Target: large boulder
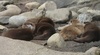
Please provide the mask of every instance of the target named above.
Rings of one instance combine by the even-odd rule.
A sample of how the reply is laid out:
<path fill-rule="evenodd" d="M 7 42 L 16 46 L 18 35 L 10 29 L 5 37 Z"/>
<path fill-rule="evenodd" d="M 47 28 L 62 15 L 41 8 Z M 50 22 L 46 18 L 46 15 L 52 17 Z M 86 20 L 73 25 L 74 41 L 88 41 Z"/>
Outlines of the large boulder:
<path fill-rule="evenodd" d="M 60 9 L 56 9 L 51 11 L 47 11 L 45 16 L 50 18 L 55 22 L 61 21 L 65 21 L 69 20 L 69 14 L 70 16 L 72 12 L 72 17 L 74 18 L 78 16 L 78 14 L 76 12 L 72 11 L 70 13 L 70 10 L 66 8 L 62 8 Z"/>
<path fill-rule="evenodd" d="M 78 13 L 83 13 L 88 12 L 86 11 L 92 9 L 89 7 L 84 7 L 80 9 L 79 8 Z"/>
<path fill-rule="evenodd" d="M 6 10 L 6 7 L 1 5 L 0 6 L 0 12 Z"/>
<path fill-rule="evenodd" d="M 78 0 L 77 3 L 77 4 L 81 4 L 91 2 L 91 0 Z"/>
<path fill-rule="evenodd" d="M 40 2 L 38 3 L 42 4 L 47 1 L 53 1 L 57 4 L 58 8 L 65 6 L 68 4 L 69 4 L 73 1 L 75 0 L 4 0 L 7 1 L 11 1 L 15 3 L 26 2 Z"/>
<path fill-rule="evenodd" d="M 27 17 L 18 15 L 14 16 L 13 16 L 9 18 L 9 24 L 13 27 L 19 27 L 20 26 L 27 21 Z"/>
<path fill-rule="evenodd" d="M 7 4 L 11 4 L 13 2 L 7 1 L 0 1 L 0 12 L 6 10 L 5 4 L 6 5 Z"/>
<path fill-rule="evenodd" d="M 10 23 L 8 21 L 10 17 L 11 16 L 0 16 L 0 22 L 1 24 L 5 24 Z"/>
<path fill-rule="evenodd" d="M 0 16 L 10 16 L 17 15 L 21 13 L 21 10 L 18 6 L 14 5 L 8 5 L 6 6 L 7 10 L 3 10 L 5 11 L 0 12 Z"/>
<path fill-rule="evenodd" d="M 93 47 L 91 48 L 84 53 L 87 55 L 100 55 L 100 48 L 96 47 Z"/>
<path fill-rule="evenodd" d="M 81 13 L 83 14 L 78 14 L 80 15 L 76 18 L 82 23 L 87 22 L 91 22 L 92 21 L 92 17 L 94 17 L 89 13 Z"/>
<path fill-rule="evenodd" d="M 100 10 L 100 2 L 96 4 L 95 3 L 94 9 L 99 10 Z"/>
<path fill-rule="evenodd" d="M 0 54 L 3 55 L 63 55 L 61 54 L 66 55 L 100 55 L 100 48 L 94 47 L 85 52 L 86 53 L 80 52 L 63 52 L 52 50 L 40 45 L 36 44 L 32 42 L 19 40 L 11 39 L 6 37 L 0 36 L 0 45 L 1 43 L 0 50 Z"/>
<path fill-rule="evenodd" d="M 54 22 L 61 21 L 65 21 L 69 19 L 68 17 L 70 13 L 68 9 L 64 8 L 60 9 L 58 9 L 50 11 L 47 11 L 45 16 L 51 18 Z"/>
<path fill-rule="evenodd" d="M 35 43 L 26 41 L 18 40 L 11 39 L 6 37 L 0 36 L 0 46 L 1 44 L 0 49 L 0 54 L 3 55 L 63 55 L 61 54 L 66 55 L 84 55 L 84 53 L 80 52 L 81 53 L 77 52 L 62 52 L 48 49 L 43 46 L 36 44 Z"/>
<path fill-rule="evenodd" d="M 40 3 L 36 2 L 28 2 L 30 3 L 26 3 L 25 6 L 28 10 L 32 10 L 38 8 L 40 5 Z"/>
<path fill-rule="evenodd" d="M 6 28 L 5 26 L 1 25 L 0 26 L 0 30 L 2 30 Z"/>
<path fill-rule="evenodd" d="M 42 11 L 44 10 L 33 9 L 32 11 L 26 12 L 19 15 L 24 16 L 28 18 L 28 19 L 40 17 L 42 16 Z"/>
<path fill-rule="evenodd" d="M 4 5 L 13 3 L 14 2 L 6 1 L 0 1 L 0 5 Z"/>
<path fill-rule="evenodd" d="M 95 10 L 91 9 L 86 11 L 94 15 L 100 15 L 100 10 Z"/>
<path fill-rule="evenodd" d="M 66 47 L 66 43 L 63 38 L 64 37 L 60 37 L 62 36 L 58 34 L 60 33 L 56 33 L 52 35 L 47 41 L 47 45 L 50 47 L 57 47 L 55 48 L 59 47 L 57 48 L 62 48 Z"/>
<path fill-rule="evenodd" d="M 49 10 L 53 10 L 57 9 L 57 6 L 55 2 L 52 1 L 48 1 L 46 2 L 39 7 L 38 9 L 42 9 L 43 10 L 44 9 Z"/>

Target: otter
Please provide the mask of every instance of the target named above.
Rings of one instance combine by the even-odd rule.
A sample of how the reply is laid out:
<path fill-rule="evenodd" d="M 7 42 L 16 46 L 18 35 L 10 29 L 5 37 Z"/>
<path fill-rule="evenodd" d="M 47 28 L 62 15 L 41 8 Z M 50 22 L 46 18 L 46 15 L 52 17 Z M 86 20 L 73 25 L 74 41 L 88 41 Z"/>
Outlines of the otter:
<path fill-rule="evenodd" d="M 73 40 L 80 43 L 90 42 L 95 41 L 99 41 L 100 39 L 100 28 L 98 26 L 91 22 L 92 23 L 87 23 L 84 28 L 84 33 L 79 37 L 81 38 L 77 38 Z"/>
<path fill-rule="evenodd" d="M 45 22 L 51 24 L 54 28 L 55 25 L 53 21 L 54 20 L 49 19 L 51 18 L 45 17 L 43 17 L 39 19 L 38 22 L 38 23 Z"/>
<path fill-rule="evenodd" d="M 31 19 L 25 22 L 22 26 L 24 25 L 25 28 L 26 25 L 24 24 L 28 24 L 29 27 L 29 23 L 31 25 L 32 23 L 32 25 L 33 30 L 34 28 L 33 33 L 34 38 L 32 39 L 37 40 L 47 40 L 50 36 L 56 32 L 54 26 L 55 26 L 53 21 L 49 18 L 45 17 L 41 17 L 39 18 Z"/>
<path fill-rule="evenodd" d="M 53 21 L 54 20 L 49 19 L 51 18 L 45 17 L 40 17 L 38 18 L 33 18 L 26 21 L 25 23 L 31 22 L 35 24 L 35 25 L 42 22 L 48 23 L 54 26 L 55 26 L 55 25 Z"/>
<path fill-rule="evenodd" d="M 33 34 L 31 29 L 27 28 L 11 28 L 13 29 L 9 29 L 3 32 L 2 35 L 2 36 L 14 39 L 25 40 L 25 41 L 29 41 L 33 39 Z"/>
<path fill-rule="evenodd" d="M 73 39 L 77 38 L 77 36 L 78 36 L 84 32 L 84 26 L 80 24 L 78 20 L 76 19 L 71 19 L 70 21 L 71 25 L 68 26 L 61 30 L 59 33 L 64 39 L 66 41 L 75 40 Z"/>
<path fill-rule="evenodd" d="M 50 36 L 56 32 L 54 27 L 50 24 L 49 23 L 45 23 L 41 22 L 43 23 L 38 23 L 36 26 L 36 28 L 33 34 L 35 34 L 35 37 L 32 39 L 39 40 L 47 40 Z"/>

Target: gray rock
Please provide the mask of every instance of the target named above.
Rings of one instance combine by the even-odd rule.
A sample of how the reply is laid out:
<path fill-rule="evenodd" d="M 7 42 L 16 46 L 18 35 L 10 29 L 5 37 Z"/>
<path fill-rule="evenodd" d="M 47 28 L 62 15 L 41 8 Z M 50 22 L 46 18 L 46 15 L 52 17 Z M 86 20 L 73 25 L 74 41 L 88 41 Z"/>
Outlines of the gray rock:
<path fill-rule="evenodd" d="M 23 16 L 18 15 L 20 16 L 17 15 L 15 16 L 13 16 L 9 18 L 9 24 L 13 27 L 19 27 L 20 26 L 27 21 L 27 17 Z"/>
<path fill-rule="evenodd" d="M 2 1 L 6 1 L 15 2 L 13 3 L 17 2 L 16 3 L 18 2 L 22 0 L 4 0 Z"/>
<path fill-rule="evenodd" d="M 100 10 L 96 10 L 90 9 L 91 10 L 87 10 L 87 12 L 92 14 L 93 15 L 100 15 Z"/>
<path fill-rule="evenodd" d="M 28 2 L 30 3 L 26 3 L 25 6 L 28 10 L 30 10 L 37 9 L 40 5 L 40 3 L 36 2 Z"/>
<path fill-rule="evenodd" d="M 61 48 L 65 48 L 67 46 L 62 36 L 60 35 L 58 34 L 60 33 L 56 33 L 52 35 L 47 41 L 47 45 L 50 47 L 55 47 L 58 48 L 56 47 Z"/>
<path fill-rule="evenodd" d="M 69 19 L 69 15 L 70 15 L 69 9 L 65 8 L 60 8 L 62 9 L 57 9 L 49 11 L 46 11 L 46 15 L 44 16 L 51 18 L 54 22 L 61 21 L 67 21 Z M 73 11 L 72 11 L 72 17 L 75 18 L 79 15 L 75 12 Z"/>
<path fill-rule="evenodd" d="M 1 24 L 5 24 L 10 23 L 8 21 L 10 17 L 11 16 L 0 16 L 0 22 Z"/>
<path fill-rule="evenodd" d="M 43 3 L 47 1 L 54 1 L 57 5 L 58 8 L 65 6 L 69 4 L 73 1 L 75 0 L 44 0 L 40 1 L 42 0 L 37 0 L 38 2 Z"/>
<path fill-rule="evenodd" d="M 56 9 L 51 11 L 47 11 L 45 16 L 51 18 L 54 22 L 61 21 L 65 21 L 69 19 L 68 17 L 69 15 L 69 10 L 65 8 L 61 8 L 63 9 Z"/>
<path fill-rule="evenodd" d="M 100 48 L 96 47 L 93 47 L 91 48 L 84 53 L 87 55 L 100 55 Z"/>
<path fill-rule="evenodd" d="M 21 13 L 21 10 L 18 6 L 14 5 L 8 5 L 6 6 L 7 10 L 3 10 L 5 11 L 0 12 L 0 16 L 10 16 L 17 15 Z"/>
<path fill-rule="evenodd" d="M 0 26 L 0 30 L 2 30 L 6 28 L 5 26 L 1 25 Z"/>
<path fill-rule="evenodd" d="M 3 5 L 9 3 L 9 4 L 13 2 L 7 1 L 0 1 L 0 5 Z"/>
<path fill-rule="evenodd" d="M 91 0 L 77 0 L 77 4 L 81 4 L 91 2 Z"/>
<path fill-rule="evenodd" d="M 44 10 L 33 9 L 32 11 L 26 12 L 19 15 L 24 16 L 28 18 L 29 19 L 39 17 L 43 16 L 42 15 L 42 11 Z"/>
<path fill-rule="evenodd" d="M 82 14 L 78 14 L 80 15 L 76 18 L 82 23 L 87 22 L 91 22 L 92 20 L 92 15 L 89 13 L 84 13 Z"/>
<path fill-rule="evenodd" d="M 1 44 L 0 49 L 0 54 L 3 55 L 63 55 L 61 54 L 66 55 L 84 55 L 84 53 L 80 52 L 81 53 L 77 52 L 61 52 L 48 49 L 42 46 L 31 42 L 18 40 L 15 40 L 8 38 L 0 36 L 0 46 Z"/>
<path fill-rule="evenodd" d="M 0 6 L 0 12 L 6 10 L 6 7 L 1 5 Z"/>
<path fill-rule="evenodd" d="M 5 5 L 10 4 L 14 3 L 13 2 L 7 1 L 0 1 L 0 12 L 6 10 L 6 9 Z"/>
<path fill-rule="evenodd" d="M 75 0 L 4 0 L 7 1 L 13 1 L 14 3 L 27 2 L 35 2 L 35 1 L 40 3 L 41 4 L 42 4 L 47 1 L 53 1 L 57 4 L 58 8 L 65 6 L 68 4 L 69 4 L 73 1 Z"/>
<path fill-rule="evenodd" d="M 79 8 L 78 13 L 83 13 L 88 12 L 86 11 L 92 8 L 89 7 L 84 7 L 80 9 Z"/>
<path fill-rule="evenodd" d="M 49 10 L 53 10 L 57 9 L 57 6 L 55 2 L 52 1 L 48 1 L 46 2 L 39 7 L 38 9 L 42 9 L 43 10 L 44 9 Z"/>
<path fill-rule="evenodd" d="M 78 13 L 77 13 L 74 11 L 72 11 L 72 18 L 74 18 L 78 17 Z"/>
<path fill-rule="evenodd" d="M 96 4 L 95 3 L 94 9 L 99 10 L 100 10 L 100 2 Z"/>

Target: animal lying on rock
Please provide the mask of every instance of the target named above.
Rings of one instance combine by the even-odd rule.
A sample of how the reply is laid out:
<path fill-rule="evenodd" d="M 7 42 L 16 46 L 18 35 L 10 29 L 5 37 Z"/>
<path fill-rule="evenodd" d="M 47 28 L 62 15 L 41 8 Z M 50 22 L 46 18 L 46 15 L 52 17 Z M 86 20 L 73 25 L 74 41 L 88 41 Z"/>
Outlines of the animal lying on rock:
<path fill-rule="evenodd" d="M 87 23 L 84 28 L 84 33 L 79 37 L 81 38 L 77 38 L 73 40 L 80 43 L 88 42 L 97 41 L 99 41 L 100 39 L 100 28 L 96 25 L 93 23 Z"/>
<path fill-rule="evenodd" d="M 34 38 L 32 39 L 39 40 L 47 40 L 50 36 L 56 32 L 54 26 L 54 22 L 49 18 L 45 17 L 41 17 L 39 18 L 31 19 L 26 21 L 26 23 L 34 24 L 35 25 L 31 28 L 34 28 L 33 34 Z"/>
<path fill-rule="evenodd" d="M 74 40 L 76 38 L 78 38 L 76 37 L 84 32 L 84 26 L 80 24 L 78 20 L 76 19 L 72 19 L 71 21 L 70 19 L 71 25 L 68 26 L 61 30 L 59 33 L 64 39 L 65 40 Z"/>
<path fill-rule="evenodd" d="M 2 33 L 2 36 L 14 39 L 24 40 L 29 41 L 33 39 L 33 35 L 31 34 L 33 34 L 31 29 L 27 28 L 15 28 L 7 30 Z"/>

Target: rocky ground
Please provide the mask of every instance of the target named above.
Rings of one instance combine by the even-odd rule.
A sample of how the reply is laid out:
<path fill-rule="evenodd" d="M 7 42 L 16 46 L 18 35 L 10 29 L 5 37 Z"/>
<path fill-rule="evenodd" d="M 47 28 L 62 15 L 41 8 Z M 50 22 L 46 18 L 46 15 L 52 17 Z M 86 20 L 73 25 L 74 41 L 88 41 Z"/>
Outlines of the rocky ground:
<path fill-rule="evenodd" d="M 67 48 L 59 48 L 55 47 L 43 46 L 46 42 L 47 41 L 36 40 L 28 41 L 16 40 L 7 38 L 0 36 L 0 55 L 57 55 L 55 54 L 60 55 L 98 55 L 100 54 L 100 50 L 99 53 L 95 54 L 94 50 L 95 52 L 96 50 L 94 49 L 90 52 L 89 53 L 86 51 L 93 47 L 99 47 L 96 49 L 99 49 L 100 47 L 100 41 L 93 42 L 87 43 L 79 43 L 72 41 L 66 41 L 67 46 L 65 47 Z M 86 0 L 86 1 L 84 0 L 77 2 L 79 0 L 54 0 L 57 5 L 57 7 L 58 9 L 63 8 L 68 9 L 69 11 L 69 9 L 77 13 L 78 13 L 78 10 L 84 7 L 88 7 L 87 6 L 94 9 L 99 10 L 100 10 L 99 4 L 100 6 L 100 1 L 95 2 L 97 1 L 95 0 L 96 1 L 92 0 Z M 25 4 L 29 2 L 34 1 L 39 2 L 41 4 L 47 1 L 48 0 L 4 0 L 7 1 L 14 2 L 15 6 L 16 5 L 22 10 L 20 14 L 25 12 L 29 11 L 29 10 L 25 8 Z M 62 24 L 55 24 L 56 26 L 55 28 L 57 32 L 58 32 L 57 28 L 61 26 L 67 25 L 66 24 L 66 23 Z M 75 17 L 79 14 L 75 15 L 77 14 L 73 15 L 73 17 Z M 0 15 L 1 21 L 2 19 L 2 18 Z M 65 14 L 67 13 L 62 12 Z M 5 23 L 6 21 L 3 20 Z M 8 15 L 7 19 L 9 17 Z M 92 13 L 95 14 L 97 13 Z M 64 11 L 66 11 L 65 9 Z M 84 12 L 83 10 L 82 12 Z M 100 14 L 99 12 L 98 14 Z M 32 17 L 34 17 L 33 15 Z M 57 17 L 59 17 L 58 15 Z M 54 16 L 53 18 L 55 18 Z M 63 16 L 62 18 L 64 18 Z M 67 16 L 68 18 L 68 15 Z"/>

